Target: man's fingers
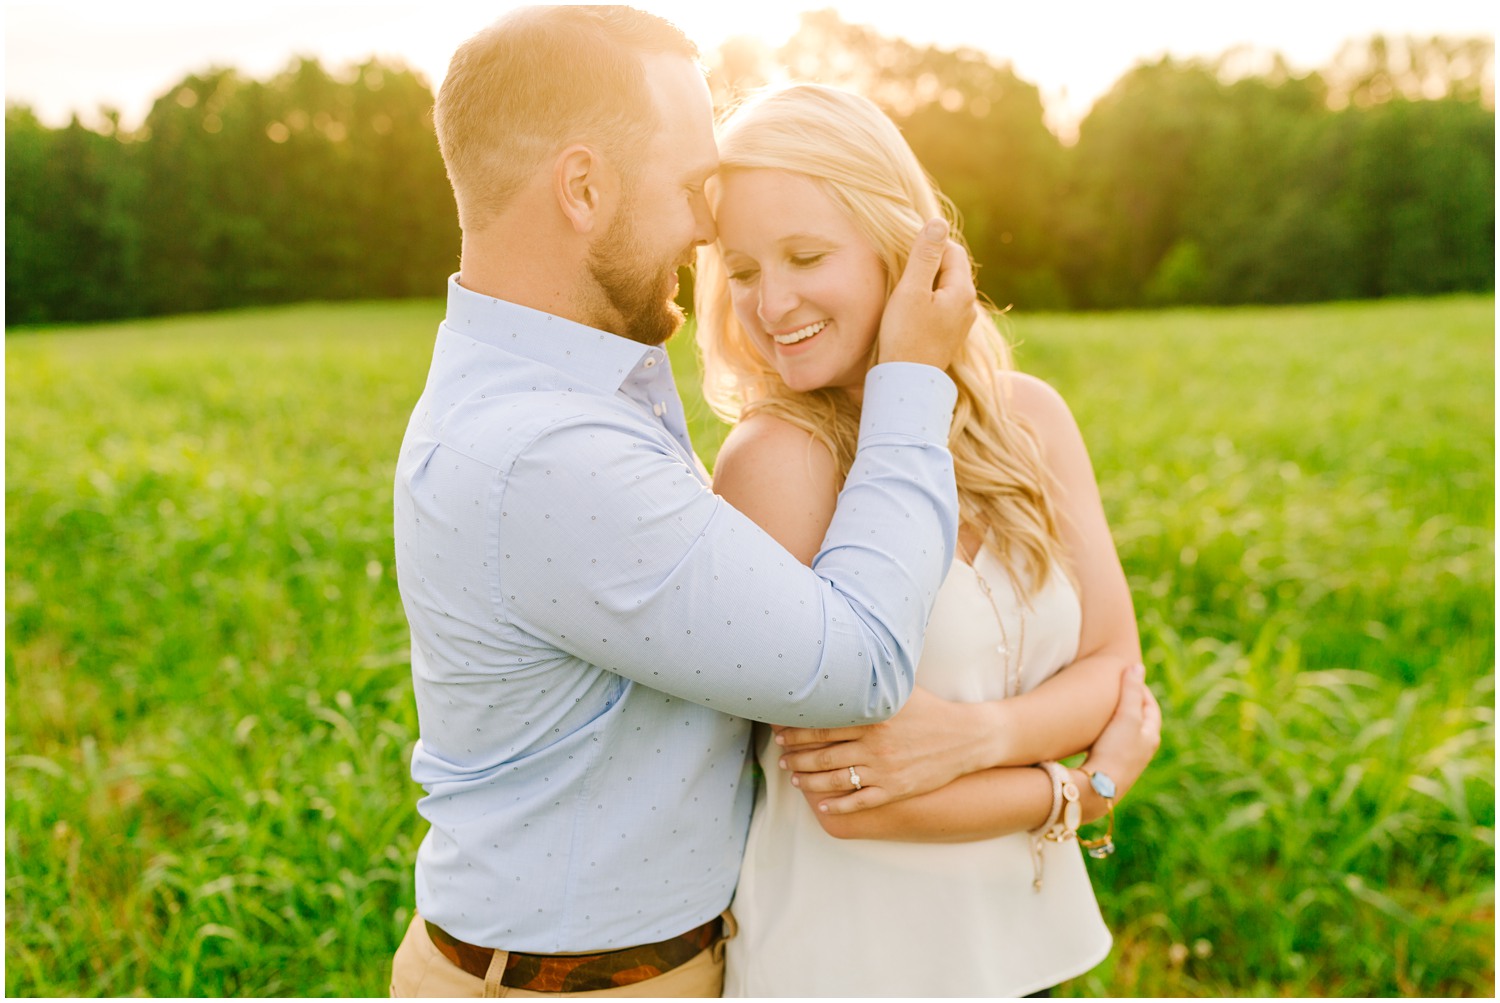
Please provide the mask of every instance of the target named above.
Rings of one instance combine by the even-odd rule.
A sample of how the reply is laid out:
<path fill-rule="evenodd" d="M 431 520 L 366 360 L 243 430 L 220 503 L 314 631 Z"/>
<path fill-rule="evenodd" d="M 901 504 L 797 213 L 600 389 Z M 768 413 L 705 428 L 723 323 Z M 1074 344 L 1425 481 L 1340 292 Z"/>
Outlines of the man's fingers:
<path fill-rule="evenodd" d="M 933 288 L 936 293 L 972 298 L 974 294 L 973 276 L 968 255 L 960 243 L 948 239 L 944 244 Z"/>
<path fill-rule="evenodd" d="M 940 268 L 944 260 L 947 241 L 948 223 L 940 218 L 934 218 L 925 224 L 914 243 L 900 281 L 900 285 L 908 285 L 923 290 L 930 291 L 934 289 Z"/>

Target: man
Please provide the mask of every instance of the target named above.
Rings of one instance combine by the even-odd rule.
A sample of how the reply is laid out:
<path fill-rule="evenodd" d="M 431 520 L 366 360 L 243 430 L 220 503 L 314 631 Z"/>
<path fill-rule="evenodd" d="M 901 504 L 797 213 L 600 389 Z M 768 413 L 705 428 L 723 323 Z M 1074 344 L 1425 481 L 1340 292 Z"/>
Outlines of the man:
<path fill-rule="evenodd" d="M 628 8 L 564 6 L 518 9 L 459 48 L 437 102 L 435 121 L 463 227 L 462 255 L 429 376 L 402 445 L 395 490 L 396 567 L 411 629 L 414 684 L 421 730 L 411 772 L 427 791 L 418 808 L 432 825 L 417 855 L 417 912 L 394 961 L 393 994 L 717 996 L 722 979 L 721 918 L 734 889 L 751 806 L 747 718 L 821 726 L 878 721 L 894 713 L 910 692 L 925 620 L 953 552 L 958 510 L 946 442 L 955 392 L 942 370 L 968 330 L 975 296 L 966 263 L 937 227 L 920 240 L 881 324 L 880 359 L 866 386 L 861 448 L 823 552 L 810 570 L 712 493 L 694 456 L 662 343 L 683 319 L 673 303 L 676 269 L 716 235 L 702 188 L 717 166 L 709 96 L 692 44 L 667 22 Z"/>

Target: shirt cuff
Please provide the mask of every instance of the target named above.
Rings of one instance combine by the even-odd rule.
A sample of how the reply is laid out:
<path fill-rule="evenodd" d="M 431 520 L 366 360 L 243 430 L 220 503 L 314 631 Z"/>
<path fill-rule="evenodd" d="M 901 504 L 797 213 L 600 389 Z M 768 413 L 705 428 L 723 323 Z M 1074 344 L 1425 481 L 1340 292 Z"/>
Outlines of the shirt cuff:
<path fill-rule="evenodd" d="M 938 446 L 947 447 L 957 395 L 956 386 L 947 374 L 933 366 L 906 362 L 890 362 L 875 366 L 868 372 L 864 385 L 860 435 L 861 443 L 875 436 L 892 435 L 917 438 Z"/>

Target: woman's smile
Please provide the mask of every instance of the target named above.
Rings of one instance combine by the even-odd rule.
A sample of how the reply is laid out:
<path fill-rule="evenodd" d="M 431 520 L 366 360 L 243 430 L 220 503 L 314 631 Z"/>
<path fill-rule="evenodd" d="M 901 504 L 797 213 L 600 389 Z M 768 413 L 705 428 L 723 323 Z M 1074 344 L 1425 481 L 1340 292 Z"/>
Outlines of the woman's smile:
<path fill-rule="evenodd" d="M 790 388 L 802 391 L 838 386 L 859 394 L 868 368 L 888 292 L 885 266 L 868 239 L 818 184 L 804 175 L 768 169 L 737 169 L 722 173 L 718 215 L 719 242 L 728 274 L 732 307 L 741 327 Z"/>
<path fill-rule="evenodd" d="M 804 342 L 818 334 L 829 324 L 829 320 L 820 320 L 784 334 L 772 334 L 772 339 L 780 346 L 787 347 Z"/>

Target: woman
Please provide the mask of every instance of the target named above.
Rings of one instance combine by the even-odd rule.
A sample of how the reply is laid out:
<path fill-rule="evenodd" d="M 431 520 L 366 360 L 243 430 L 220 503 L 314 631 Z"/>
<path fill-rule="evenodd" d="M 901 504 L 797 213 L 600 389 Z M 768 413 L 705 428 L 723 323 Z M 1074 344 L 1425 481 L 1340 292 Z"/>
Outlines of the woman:
<path fill-rule="evenodd" d="M 1076 833 L 1077 826 L 1107 816 L 1153 755 L 1159 737 L 1159 711 L 1142 681 L 1132 606 L 1082 439 L 1064 402 L 1045 383 L 1009 370 L 1009 354 L 989 315 L 980 315 L 951 374 L 960 391 L 951 434 L 962 522 L 957 560 L 935 603 L 918 679 L 924 689 L 887 725 L 826 731 L 780 729 L 757 746 L 764 774 L 734 907 L 740 933 L 729 945 L 726 996 L 907 995 L 1022 995 L 1045 989 L 1102 961 L 1111 944 L 1089 884 L 1078 841 L 1108 853 L 1109 837 Z M 718 413 L 737 423 L 719 454 L 714 488 L 809 564 L 821 545 L 857 441 L 860 400 L 887 295 L 924 220 L 953 214 L 892 123 L 868 101 L 827 87 L 803 85 L 769 93 L 737 110 L 720 128 L 721 170 L 711 188 L 720 239 L 699 253 L 697 311 L 707 397 Z M 1084 769 L 1065 770 L 1051 761 L 1087 750 Z"/>

